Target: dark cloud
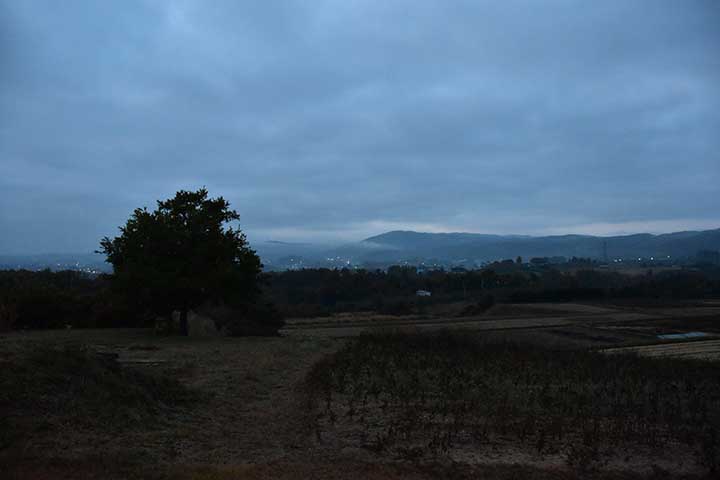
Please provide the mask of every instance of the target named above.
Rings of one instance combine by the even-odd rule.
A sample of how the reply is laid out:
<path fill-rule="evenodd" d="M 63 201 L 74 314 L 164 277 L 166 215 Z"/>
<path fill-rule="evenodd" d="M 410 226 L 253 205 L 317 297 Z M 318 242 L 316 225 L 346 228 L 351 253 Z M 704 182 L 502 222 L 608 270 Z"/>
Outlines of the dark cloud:
<path fill-rule="evenodd" d="M 176 189 L 206 185 L 212 193 L 225 195 L 241 213 L 243 226 L 252 239 L 312 240 L 357 239 L 392 228 L 509 233 L 659 231 L 720 226 L 717 202 L 720 192 L 720 7 L 715 1 L 614 1 L 579 3 L 573 1 L 433 2 L 269 2 L 137 1 L 111 5 L 103 2 L 0 2 L 0 253 L 92 250 L 101 236 L 113 234 L 133 208 L 172 195 Z"/>

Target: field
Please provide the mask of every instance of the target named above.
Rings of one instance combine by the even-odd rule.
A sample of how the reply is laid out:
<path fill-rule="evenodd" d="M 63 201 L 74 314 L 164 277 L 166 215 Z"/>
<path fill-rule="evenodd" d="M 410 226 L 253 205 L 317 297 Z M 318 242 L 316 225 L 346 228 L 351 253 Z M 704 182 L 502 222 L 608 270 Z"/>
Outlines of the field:
<path fill-rule="evenodd" d="M 658 304 L 636 305 L 552 303 L 534 304 L 498 304 L 482 315 L 462 316 L 453 312 L 462 312 L 463 305 L 456 305 L 454 309 L 445 309 L 441 315 L 434 314 L 407 316 L 380 316 L 369 314 L 343 314 L 330 317 L 307 319 L 291 319 L 282 333 L 294 337 L 352 337 L 368 331 L 406 331 L 456 329 L 490 334 L 504 331 L 518 333 L 522 330 L 530 330 L 535 334 L 556 338 L 551 342 L 567 343 L 568 339 L 586 337 L 587 342 L 582 342 L 583 346 L 598 347 L 608 344 L 635 344 L 658 343 L 658 334 L 689 332 L 697 327 L 711 335 L 720 335 L 720 306 L 711 302 L 695 302 L 690 304 L 668 305 Z"/>
<path fill-rule="evenodd" d="M 704 341 L 682 342 L 675 344 L 666 344 L 613 348 L 602 350 L 606 353 L 634 353 L 642 356 L 651 357 L 682 358 L 708 360 L 720 360 L 720 340 L 708 340 Z"/>
<path fill-rule="evenodd" d="M 403 317 L 356 315 L 290 320 L 281 337 L 193 339 L 157 336 L 143 329 L 74 330 L 13 332 L 0 336 L 0 365 L 4 372 L 19 368 L 30 351 L 78 349 L 118 363 L 107 371 L 139 372 L 153 377 L 178 379 L 193 400 L 176 404 L 162 396 L 152 422 L 132 411 L 80 425 L 63 409 L 49 411 L 32 404 L 17 406 L 9 423 L 14 429 L 0 448 L 0 460 L 12 478 L 355 478 L 705 478 L 716 451 L 707 422 L 692 416 L 702 411 L 714 418 L 718 413 L 717 397 L 712 385 L 718 374 L 717 351 L 720 332 L 720 307 L 716 304 L 697 303 L 680 305 L 540 304 L 497 305 L 483 315 L 464 317 L 447 312 Z M 449 348 L 433 346 L 421 332 L 460 332 L 460 343 Z M 600 415 L 583 400 L 598 387 L 614 410 Z M 662 341 L 656 335 L 700 331 L 709 336 L 695 341 Z M 615 368 L 624 368 L 629 383 L 613 383 Z M 417 402 L 424 394 L 429 410 L 400 408 Z M 468 388 L 471 379 L 484 381 L 488 389 Z M 357 370 L 337 384 L 337 371 Z M 687 394 L 672 396 L 663 385 L 672 386 Z M 576 377 L 575 365 L 585 365 L 586 376 Z M 687 412 L 678 423 L 666 412 Z M 651 399 L 654 390 L 660 400 L 654 414 Z M 615 355 L 628 352 L 667 359 Z M 621 442 L 626 446 L 609 451 L 606 445 Z M 442 395 L 433 389 L 447 379 Z M 640 397 L 621 390 L 633 387 Z M 399 414 L 416 411 L 414 419 Z M 410 378 L 426 379 L 403 384 Z M 87 379 L 74 386 L 83 389 Z M 415 357 L 416 363 L 401 363 Z"/>
<path fill-rule="evenodd" d="M 517 461 L 525 463 L 536 461 L 559 468 L 564 464 L 584 472 L 601 467 L 638 469 L 650 463 L 674 471 L 694 468 L 666 457 L 668 448 L 683 459 L 698 458 L 698 464 L 716 469 L 720 450 L 715 440 L 720 431 L 720 371 L 709 363 L 680 362 L 670 359 L 654 360 L 631 356 L 611 356 L 580 350 L 553 351 L 540 347 L 510 343 L 488 343 L 466 335 L 444 332 L 437 335 L 414 334 L 366 335 L 350 342 L 341 351 L 314 367 L 309 381 L 317 417 L 315 425 L 317 438 L 327 437 L 338 443 L 361 445 L 379 453 L 403 458 L 444 457 L 458 462 Z"/>

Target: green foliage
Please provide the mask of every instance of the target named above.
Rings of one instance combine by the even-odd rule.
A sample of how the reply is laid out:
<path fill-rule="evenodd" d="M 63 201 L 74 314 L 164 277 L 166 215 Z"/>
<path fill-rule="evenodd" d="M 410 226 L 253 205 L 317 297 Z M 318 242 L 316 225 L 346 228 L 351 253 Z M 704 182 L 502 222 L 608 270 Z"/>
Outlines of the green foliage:
<path fill-rule="evenodd" d="M 114 280 L 117 286 L 137 303 L 144 305 L 156 314 L 169 315 L 173 310 L 186 311 L 205 302 L 246 302 L 254 300 L 258 293 L 258 278 L 262 266 L 259 258 L 248 245 L 245 235 L 238 229 L 226 228 L 226 224 L 239 219 L 238 213 L 229 208 L 229 203 L 221 197 L 210 199 L 205 188 L 195 192 L 179 191 L 174 198 L 157 202 L 157 209 L 151 212 L 146 209 L 136 209 L 121 231 L 121 235 L 113 239 L 105 237 L 101 242 L 101 251 L 114 268 Z"/>
<path fill-rule="evenodd" d="M 510 439 L 541 455 L 565 453 L 568 463 L 580 470 L 590 470 L 599 466 L 611 451 L 640 446 L 660 451 L 679 443 L 695 450 L 701 463 L 711 469 L 718 469 L 718 433 L 720 429 L 720 371 L 711 363 L 603 354 L 585 351 L 553 351 L 537 347 L 508 344 L 482 344 L 467 335 L 445 333 L 435 334 L 366 335 L 351 341 L 337 353 L 315 365 L 307 379 L 310 400 L 316 410 L 318 435 L 340 421 L 350 421 L 362 431 L 366 444 L 379 452 L 422 452 L 442 456 L 458 445 L 469 445 L 476 449 Z"/>

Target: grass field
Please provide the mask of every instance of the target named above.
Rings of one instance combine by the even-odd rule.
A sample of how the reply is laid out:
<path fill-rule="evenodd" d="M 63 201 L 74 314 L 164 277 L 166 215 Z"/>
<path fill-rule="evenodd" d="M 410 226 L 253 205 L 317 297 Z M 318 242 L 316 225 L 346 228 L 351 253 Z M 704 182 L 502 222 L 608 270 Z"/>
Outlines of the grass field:
<path fill-rule="evenodd" d="M 0 460 L 9 478 L 438 478 L 705 478 L 712 438 L 695 420 L 677 424 L 648 421 L 648 411 L 615 409 L 615 422 L 593 421 L 592 400 L 596 391 L 619 402 L 648 398 L 653 387 L 672 403 L 659 403 L 660 411 L 717 413 L 717 405 L 697 392 L 716 392 L 702 380 L 716 378 L 719 363 L 650 358 L 639 364 L 621 363 L 629 357 L 588 352 L 612 348 L 663 350 L 708 348 L 700 342 L 660 342 L 655 335 L 686 330 L 718 331 L 717 306 L 656 311 L 621 306 L 523 305 L 501 315 L 489 314 L 480 318 L 333 318 L 320 321 L 291 321 L 284 337 L 195 339 L 156 336 L 147 330 L 75 330 L 16 332 L 0 335 L 0 368 L 5 372 L 24 370 L 27 376 L 3 375 L 6 388 L 0 398 L 4 422 L 12 412 L 13 435 L 7 435 L 0 449 Z M 388 434 L 387 426 L 400 421 L 370 402 L 364 419 L 360 422 L 358 400 L 352 416 L 347 412 L 351 396 L 378 390 L 367 379 L 388 381 L 390 372 L 399 375 L 396 389 L 414 375 L 447 387 L 448 398 L 464 398 L 476 413 L 423 422 L 425 433 L 411 430 L 413 440 L 403 440 L 401 433 Z M 417 344 L 400 357 L 384 354 L 372 355 L 367 362 L 350 361 L 357 372 L 340 392 L 332 382 L 318 388 L 317 376 L 354 350 L 352 336 L 380 327 L 380 338 L 393 338 L 389 331 L 431 332 L 450 327 L 465 339 L 488 345 L 485 356 L 476 356 L 461 345 L 457 353 L 428 350 Z M 102 361 L 90 370 L 49 362 L 34 374 L 26 368 L 34 352 L 76 350 Z M 54 388 L 72 385 L 74 404 L 60 394 L 56 404 L 46 402 L 53 390 L 22 390 L 20 397 L 9 394 L 15 386 L 39 381 L 43 373 L 68 377 Z M 151 398 L 143 408 L 128 407 L 104 399 L 98 388 L 111 393 L 129 386 L 135 389 L 132 398 Z M 565 391 L 561 380 L 571 378 L 573 364 L 587 362 L 589 376 L 603 381 L 567 383 L 578 387 Z M 696 385 L 679 407 L 661 385 L 674 385 L 684 392 Z M 584 441 L 582 431 L 596 426 L 603 432 L 599 445 Z M 619 442 L 615 435 L 628 435 L 626 447 L 610 453 L 601 444 Z M 468 426 L 494 417 L 507 419 L 505 433 L 496 419 L 483 430 Z M 654 383 L 643 383 L 638 365 L 655 372 Z M 332 392 L 329 412 L 318 393 L 329 385 Z M 482 379 L 489 388 L 480 390 L 463 387 L 471 379 Z M 508 343 L 528 346 L 517 355 L 503 349 Z M 622 393 L 623 386 L 645 392 L 638 398 Z M 414 398 L 400 389 L 391 404 Z M 417 359 L 415 372 L 400 362 L 404 357 Z M 376 440 L 377 433 L 388 438 L 384 450 Z M 177 391 L 192 401 L 175 401 Z M 450 437 L 442 425 L 456 425 Z M 620 425 L 626 421 L 632 426 L 623 434 Z M 443 408 L 462 413 L 448 401 Z M 425 393 L 426 399 L 437 394 L 423 386 Z M 613 384 L 614 377 L 634 380 Z M 623 375 L 614 372 L 619 365 L 627 369 Z M 500 407 L 505 418 L 490 413 Z M 403 352 L 402 342 L 389 349 Z M 428 366 L 432 359 L 444 368 Z M 556 439 L 559 424 L 563 436 Z M 473 428 L 480 440 L 472 439 Z"/>

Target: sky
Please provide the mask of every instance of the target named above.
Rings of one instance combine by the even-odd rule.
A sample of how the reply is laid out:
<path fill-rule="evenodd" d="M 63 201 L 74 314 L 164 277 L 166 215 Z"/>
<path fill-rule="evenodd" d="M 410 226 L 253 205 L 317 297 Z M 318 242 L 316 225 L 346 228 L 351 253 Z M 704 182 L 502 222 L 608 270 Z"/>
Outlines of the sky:
<path fill-rule="evenodd" d="M 103 236 L 114 236 L 135 207 L 150 206 L 182 189 L 208 188 L 212 196 L 224 196 L 241 215 L 240 226 L 252 241 L 347 242 L 392 230 L 536 234 L 586 233 L 602 235 L 720 228 L 720 2 L 712 0 L 362 1 L 285 1 L 125 0 L 121 2 L 0 0 L 0 254 L 93 251 Z"/>

